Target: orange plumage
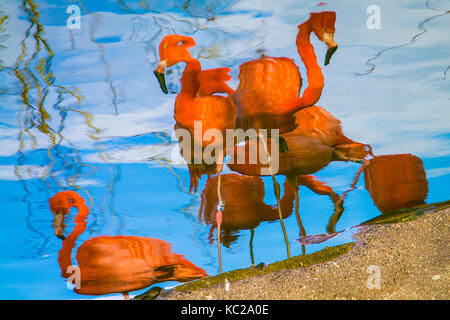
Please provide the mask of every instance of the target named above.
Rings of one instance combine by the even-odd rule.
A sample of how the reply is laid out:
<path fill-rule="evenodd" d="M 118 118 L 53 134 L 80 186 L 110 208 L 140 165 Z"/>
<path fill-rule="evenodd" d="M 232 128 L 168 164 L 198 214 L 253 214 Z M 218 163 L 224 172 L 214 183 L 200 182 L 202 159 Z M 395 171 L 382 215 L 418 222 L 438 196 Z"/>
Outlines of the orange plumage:
<path fill-rule="evenodd" d="M 204 174 L 211 174 L 221 171 L 221 165 L 223 161 L 224 152 L 214 155 L 215 159 L 209 164 L 204 162 L 202 158 L 197 165 L 194 160 L 194 145 L 196 144 L 202 148 L 208 146 L 212 148 L 216 147 L 223 150 L 225 141 L 216 141 L 204 138 L 200 133 L 195 134 L 194 129 L 197 121 L 197 128 L 201 127 L 202 133 L 213 130 L 225 137 L 227 129 L 235 129 L 236 108 L 231 98 L 218 95 L 215 93 L 224 93 L 229 94 L 234 91 L 225 83 L 232 78 L 228 75 L 230 68 L 220 68 L 208 70 L 201 70 L 200 62 L 189 54 L 188 48 L 195 45 L 195 41 L 190 37 L 178 35 L 170 35 L 163 38 L 160 44 L 160 61 L 155 71 L 162 88 L 166 86 L 161 81 L 165 68 L 184 61 L 186 66 L 181 79 L 181 90 L 176 99 L 174 111 L 175 129 L 185 128 L 191 133 L 191 156 L 185 159 L 188 163 L 191 179 L 190 189 L 196 191 L 198 184 L 198 179 Z"/>
<path fill-rule="evenodd" d="M 321 141 L 321 143 L 334 149 L 334 160 L 347 161 L 351 161 L 362 160 L 373 153 L 370 145 L 360 143 L 352 140 L 344 135 L 341 122 L 325 109 L 318 106 L 313 106 L 299 111 L 295 114 L 296 129 L 284 135 L 285 137 L 298 135 L 311 137 Z"/>
<path fill-rule="evenodd" d="M 250 128 L 261 129 L 279 129 L 281 134 L 295 129 L 294 113 L 303 108 L 311 106 L 319 100 L 324 84 L 324 79 L 309 38 L 312 31 L 316 34 L 318 38 L 327 44 L 330 52 L 334 52 L 338 46 L 333 40 L 335 17 L 335 12 L 312 13 L 309 20 L 299 25 L 299 32 L 297 38 L 297 45 L 299 54 L 307 69 L 308 85 L 300 98 L 299 95 L 302 82 L 298 68 L 290 58 L 281 58 L 265 57 L 244 63 L 240 68 L 239 78 L 240 82 L 236 92 L 231 95 L 237 106 L 237 126 L 246 130 Z M 332 53 L 327 53 L 328 60 Z"/>
<path fill-rule="evenodd" d="M 365 187 L 369 192 L 374 203 L 383 214 L 393 210 L 407 208 L 419 205 L 424 204 L 428 191 L 428 183 L 422 160 L 416 156 L 409 154 L 397 154 L 395 155 L 387 155 L 377 156 L 366 162 L 364 169 Z"/>
<path fill-rule="evenodd" d="M 85 241 L 77 250 L 76 259 L 78 264 L 80 280 L 80 286 L 75 288 L 76 293 L 88 295 L 100 295 L 114 293 L 123 293 L 126 297 L 128 292 L 141 289 L 156 283 L 168 281 L 176 281 L 183 282 L 207 276 L 206 272 L 193 264 L 181 255 L 172 253 L 170 248 L 170 244 L 162 240 L 143 237 L 121 236 L 99 236 Z M 79 211 L 74 219 L 75 227 L 69 236 L 63 240 L 62 247 L 59 252 L 58 259 L 63 278 L 69 278 L 73 273 L 69 268 L 72 264 L 72 251 L 78 238 L 86 229 L 86 221 L 89 211 L 83 198 L 73 191 L 64 191 L 58 193 L 49 200 L 50 208 L 55 217 L 62 214 L 62 219 L 58 219 L 59 223 L 55 228 L 55 233 L 62 238 L 64 215 L 68 213 L 71 207 L 76 207 Z"/>

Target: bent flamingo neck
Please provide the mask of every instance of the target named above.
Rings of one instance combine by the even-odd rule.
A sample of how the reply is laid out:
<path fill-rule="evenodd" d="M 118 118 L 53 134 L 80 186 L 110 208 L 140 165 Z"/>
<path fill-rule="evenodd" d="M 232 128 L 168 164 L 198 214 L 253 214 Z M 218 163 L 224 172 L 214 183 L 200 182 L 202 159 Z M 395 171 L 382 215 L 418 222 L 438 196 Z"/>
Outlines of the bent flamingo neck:
<path fill-rule="evenodd" d="M 297 101 L 293 110 L 291 111 L 295 112 L 303 108 L 314 105 L 319 99 L 321 95 L 324 84 L 324 77 L 320 67 L 317 62 L 317 58 L 315 54 L 314 49 L 310 41 L 310 37 L 312 30 L 309 21 L 307 21 L 299 26 L 299 31 L 297 37 L 296 43 L 300 57 L 306 68 L 307 72 L 308 86 L 304 91 L 301 97 Z"/>
<path fill-rule="evenodd" d="M 72 232 L 63 242 L 62 247 L 58 255 L 58 260 L 62 275 L 65 279 L 69 276 L 68 269 L 72 264 L 72 251 L 78 238 L 86 229 L 87 224 L 86 219 L 89 214 L 89 209 L 86 205 L 84 199 L 78 196 L 74 204 L 69 207 L 76 207 L 78 210 L 78 212 L 74 219 L 75 226 Z"/>

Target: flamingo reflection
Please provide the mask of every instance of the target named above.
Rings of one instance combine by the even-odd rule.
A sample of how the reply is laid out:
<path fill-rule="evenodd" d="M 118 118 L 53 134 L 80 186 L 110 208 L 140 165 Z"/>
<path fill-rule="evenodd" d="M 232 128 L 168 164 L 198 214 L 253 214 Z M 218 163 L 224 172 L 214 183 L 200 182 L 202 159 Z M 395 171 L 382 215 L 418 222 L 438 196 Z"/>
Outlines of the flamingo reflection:
<path fill-rule="evenodd" d="M 376 207 L 384 214 L 394 210 L 403 209 L 425 204 L 428 191 L 428 183 L 422 160 L 417 156 L 410 154 L 395 154 L 393 155 L 386 155 L 376 156 L 372 159 L 366 161 L 357 174 L 354 181 L 353 186 L 357 183 L 360 174 L 364 172 L 365 187 L 368 191 Z"/>
<path fill-rule="evenodd" d="M 163 38 L 159 47 L 160 60 L 154 72 L 164 93 L 168 93 L 165 82 L 164 72 L 166 68 L 182 62 L 186 64 L 181 80 L 181 90 L 175 101 L 174 116 L 176 123 L 176 128 L 186 128 L 192 136 L 192 145 L 196 144 L 202 148 L 208 146 L 212 148 L 216 145 L 218 152 L 213 157 L 210 167 L 205 167 L 203 156 L 203 152 L 198 155 L 202 159 L 189 159 L 191 180 L 190 189 L 196 191 L 198 184 L 198 180 L 203 173 L 216 171 L 220 174 L 223 162 L 223 141 L 217 141 L 211 137 L 207 139 L 201 134 L 195 134 L 194 130 L 197 121 L 203 132 L 219 132 L 224 138 L 226 129 L 235 129 L 235 107 L 230 98 L 214 95 L 214 93 L 231 93 L 232 89 L 226 85 L 225 81 L 232 79 L 228 74 L 230 68 L 222 68 L 202 71 L 199 60 L 192 57 L 188 49 L 196 45 L 193 38 L 180 35 L 168 35 Z M 198 161 L 202 165 L 198 167 L 194 166 Z M 198 154 L 191 153 L 192 158 Z"/>
<path fill-rule="evenodd" d="M 291 132 L 295 127 L 293 114 L 302 109 L 314 105 L 320 98 L 324 84 L 324 78 L 310 41 L 310 36 L 312 32 L 327 45 L 328 49 L 325 64 L 328 64 L 332 54 L 336 51 L 337 45 L 334 39 L 336 13 L 331 11 L 317 13 L 312 13 L 307 21 L 299 25 L 296 43 L 299 55 L 307 70 L 308 84 L 301 97 L 298 97 L 302 82 L 299 70 L 291 58 L 285 58 L 265 57 L 247 62 L 240 66 L 239 85 L 235 92 L 231 95 L 237 106 L 237 126 L 246 130 L 250 128 L 258 129 L 280 129 L 279 133 Z"/>
<path fill-rule="evenodd" d="M 250 242 L 250 253 L 252 265 L 254 265 L 253 248 L 253 243 L 254 231 L 262 221 L 274 221 L 279 219 L 278 210 L 273 206 L 264 203 L 265 190 L 263 180 L 259 177 L 234 174 L 227 174 L 222 176 L 222 181 L 223 199 L 227 204 L 224 210 L 222 226 L 223 231 L 220 235 L 224 246 L 229 247 L 231 243 L 237 239 L 236 231 L 249 229 L 251 233 Z M 215 209 L 218 199 L 214 189 L 215 181 L 216 177 L 212 177 L 207 180 L 205 188 L 202 193 L 201 204 L 199 211 L 199 219 L 212 226 L 208 237 L 211 243 L 214 230 L 217 226 L 214 219 Z M 329 186 L 310 175 L 300 175 L 297 180 L 299 186 L 305 186 L 317 194 L 329 196 L 332 200 L 337 201 L 340 197 Z M 283 218 L 287 218 L 292 214 L 294 202 L 296 198 L 297 188 L 293 188 L 291 184 L 286 180 L 284 184 L 284 194 L 280 201 Z M 337 206 L 329 222 L 329 228 L 334 228 L 343 210 L 343 206 Z M 299 215 L 296 216 L 300 227 L 300 235 L 305 236 L 306 232 L 303 226 Z M 305 254 L 305 247 L 302 245 L 302 253 Z"/>
<path fill-rule="evenodd" d="M 180 152 L 185 159 L 188 165 L 190 176 L 190 192 L 197 192 L 199 179 L 205 174 L 209 176 L 222 171 L 222 159 L 216 158 L 219 162 L 213 160 L 205 162 L 203 155 L 203 149 L 199 155 L 195 151 L 196 137 L 189 132 L 189 136 L 179 135 L 177 129 L 184 128 L 183 124 L 177 121 L 174 128 L 180 145 Z M 204 98 L 205 109 L 208 106 L 206 102 L 210 102 L 217 98 L 222 99 L 218 101 L 228 101 L 223 97 L 213 95 L 220 93 L 230 94 L 233 90 L 225 83 L 231 79 L 229 68 L 216 68 L 218 69 L 201 70 L 197 77 L 198 85 L 198 90 L 196 94 L 197 99 Z M 230 121 L 220 133 L 224 135 L 226 129 L 230 129 L 232 125 Z M 231 100 L 225 103 L 231 103 L 229 112 L 234 113 L 234 106 Z M 225 148 L 225 140 L 220 148 Z M 213 119 L 209 119 L 208 123 L 212 124 Z M 205 112 L 214 112 L 214 110 L 205 110 Z M 185 143 L 184 139 L 188 139 L 189 143 Z M 187 146 L 190 150 L 183 150 Z M 229 117 L 235 118 L 234 114 Z M 202 124 L 202 131 L 205 129 Z M 220 109 L 217 113 L 221 113 Z M 221 115 L 215 115 L 219 117 Z"/>
<path fill-rule="evenodd" d="M 168 35 L 162 39 L 159 48 L 160 60 L 154 72 L 160 84 L 161 89 L 166 93 L 168 92 L 165 83 L 164 72 L 166 68 L 181 62 L 187 63 L 181 79 L 181 90 L 176 99 L 174 115 L 176 122 L 175 129 L 187 129 L 189 133 L 180 140 L 179 130 L 175 130 L 179 141 L 189 138 L 190 151 L 194 150 L 187 160 L 191 179 L 190 190 L 197 191 L 198 181 L 203 174 L 211 175 L 218 172 L 217 191 L 220 199 L 220 178 L 223 167 L 225 142 L 223 138 L 227 129 L 235 129 L 236 108 L 231 98 L 215 95 L 215 93 L 224 93 L 229 95 L 233 91 L 225 82 L 232 78 L 228 75 L 230 68 L 221 68 L 201 71 L 200 61 L 192 57 L 187 49 L 196 45 L 195 41 L 191 37 L 178 35 Z M 223 203 L 221 202 L 217 209 L 216 217 L 219 228 L 222 217 Z M 221 261 L 220 242 L 218 248 L 219 259 Z M 200 147 L 201 153 L 196 152 L 196 145 Z M 205 153 L 208 149 L 210 153 L 205 160 Z M 202 131 L 206 133 L 204 138 Z"/>
<path fill-rule="evenodd" d="M 344 135 L 340 121 L 323 108 L 314 106 L 297 112 L 296 119 L 300 123 L 295 131 L 282 135 L 290 148 L 288 153 L 279 153 L 278 162 L 278 175 L 285 175 L 291 186 L 295 191 L 294 195 L 296 202 L 295 211 L 300 231 L 300 236 L 304 237 L 306 233 L 302 223 L 299 211 L 299 205 L 298 186 L 303 185 L 319 194 L 328 195 L 334 204 L 334 211 L 326 228 L 329 235 L 335 233 L 335 226 L 344 211 L 343 200 L 332 188 L 310 175 L 327 166 L 331 161 L 362 161 L 373 154 L 370 145 L 354 141 Z M 228 164 L 230 169 L 245 175 L 256 176 L 263 175 L 263 168 L 267 167 L 262 160 L 263 153 L 259 153 L 258 140 L 249 140 L 243 145 L 235 145 L 233 159 Z M 255 154 L 260 157 L 255 161 L 251 162 L 250 154 Z M 276 143 L 276 139 L 269 139 L 268 144 Z M 240 154 L 244 154 L 246 156 L 241 159 Z M 297 116 L 300 112 L 302 116 Z"/>
<path fill-rule="evenodd" d="M 333 148 L 333 160 L 340 161 L 361 161 L 370 155 L 373 156 L 372 149 L 370 145 L 357 142 L 349 138 L 344 134 L 341 121 L 333 116 L 329 111 L 319 106 L 312 106 L 298 111 L 295 115 L 296 128 L 291 132 L 285 134 L 285 136 L 302 136 L 311 137 L 319 140 L 322 144 Z"/>
<path fill-rule="evenodd" d="M 408 154 L 395 154 L 389 155 L 374 156 L 371 160 L 365 159 L 355 177 L 350 190 L 346 191 L 341 197 L 355 189 L 361 174 L 364 173 L 365 188 L 369 193 L 375 205 L 382 214 L 379 216 L 364 222 L 360 225 L 376 224 L 381 223 L 392 223 L 402 221 L 406 221 L 415 215 L 410 212 L 403 213 L 397 210 L 406 209 L 425 204 L 428 191 L 428 183 L 425 170 L 421 159 L 414 155 Z M 327 228 L 328 234 L 321 234 L 301 237 L 296 240 L 303 244 L 317 244 L 355 227 L 351 227 L 341 231 L 337 232 L 333 229 Z"/>
<path fill-rule="evenodd" d="M 330 58 L 337 48 L 334 38 L 336 13 L 331 11 L 317 13 L 312 13 L 307 21 L 299 25 L 296 43 L 299 55 L 307 70 L 308 84 L 301 97 L 298 97 L 301 87 L 301 77 L 298 68 L 291 58 L 283 58 L 265 57 L 247 62 L 240 66 L 239 85 L 235 92 L 231 95 L 237 107 L 236 122 L 236 127 L 244 129 L 255 129 L 260 136 L 260 129 L 276 129 L 280 133 L 285 133 L 295 129 L 295 122 L 294 113 L 304 108 L 314 105 L 320 98 L 324 84 L 324 78 L 310 41 L 310 36 L 312 32 L 328 46 L 325 65 L 329 63 Z M 272 168 L 271 158 L 269 155 L 268 169 L 272 177 L 278 207 L 280 207 L 279 192 L 280 187 L 275 178 Z M 285 240 L 288 258 L 290 258 L 290 249 L 289 242 L 285 228 L 281 211 L 279 209 L 279 217 Z M 279 147 L 284 153 L 287 148 L 291 150 L 297 145 L 289 146 L 295 141 L 287 141 L 283 136 Z M 322 148 L 324 153 L 331 154 L 330 150 Z M 265 144 L 264 137 L 261 141 Z M 266 145 L 266 155 L 268 153 Z"/>
<path fill-rule="evenodd" d="M 193 264 L 181 255 L 172 253 L 169 243 L 162 240 L 143 237 L 118 235 L 120 236 L 101 236 L 92 238 L 84 242 L 77 250 L 76 259 L 78 264 L 80 280 L 79 286 L 74 288 L 75 293 L 86 295 L 101 295 L 115 293 L 122 293 L 127 300 L 129 291 L 138 290 L 160 282 L 173 281 L 184 282 L 207 276 L 206 272 Z M 63 240 L 62 247 L 59 253 L 58 260 L 63 278 L 69 278 L 73 272 L 72 263 L 72 251 L 78 238 L 86 229 L 86 219 L 89 214 L 89 209 L 86 205 L 84 199 L 77 193 L 73 191 L 63 191 L 58 193 L 49 200 L 50 209 L 54 215 L 54 224 L 55 234 Z M 78 212 L 74 219 L 75 227 L 68 237 L 64 237 L 64 217 L 72 207 L 78 208 Z"/>
<path fill-rule="evenodd" d="M 278 210 L 272 206 L 268 205 L 264 203 L 264 197 L 265 193 L 263 180 L 259 177 L 254 177 L 235 174 L 226 174 L 222 176 L 222 198 L 226 205 L 223 212 L 222 233 L 218 233 L 218 237 L 221 237 L 224 246 L 228 247 L 237 237 L 234 233 L 239 230 L 245 230 L 250 229 L 251 233 L 250 246 L 251 250 L 252 266 L 254 263 L 252 248 L 252 242 L 255 228 L 263 221 L 274 221 L 279 219 Z M 214 188 L 217 177 L 210 177 L 207 181 L 201 196 L 201 205 L 199 211 L 199 218 L 211 226 L 209 237 L 211 243 L 213 232 L 218 226 L 214 218 L 216 206 L 219 200 Z M 281 209 L 284 219 L 292 214 L 294 195 L 293 189 L 286 182 L 285 187 L 285 193 L 281 200 Z"/>

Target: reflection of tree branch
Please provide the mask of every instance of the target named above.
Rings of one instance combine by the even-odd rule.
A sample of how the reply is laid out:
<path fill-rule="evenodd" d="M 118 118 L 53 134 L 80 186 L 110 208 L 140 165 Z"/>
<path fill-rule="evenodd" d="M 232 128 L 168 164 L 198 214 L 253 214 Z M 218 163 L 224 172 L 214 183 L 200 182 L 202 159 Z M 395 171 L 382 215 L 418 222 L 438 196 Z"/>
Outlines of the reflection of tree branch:
<path fill-rule="evenodd" d="M 444 71 L 443 76 L 443 80 L 446 80 L 447 79 L 447 75 L 449 68 L 450 70 L 450 65 L 448 66 L 447 67 Z"/>
<path fill-rule="evenodd" d="M 2 11 L 0 11 L 0 49 L 7 48 L 2 44 L 8 37 L 9 39 L 9 35 L 5 34 L 6 35 L 1 35 L 6 32 L 6 30 L 5 26 L 7 23 L 9 16 L 7 15 L 3 15 Z M 2 64 L 2 60 L 0 58 L 0 65 Z"/>
<path fill-rule="evenodd" d="M 410 41 L 406 43 L 390 47 L 387 48 L 380 51 L 371 58 L 366 61 L 366 64 L 370 66 L 370 68 L 366 71 L 362 73 L 356 73 L 356 75 L 367 75 L 373 72 L 373 71 L 376 67 L 376 65 L 371 62 L 379 58 L 384 52 L 399 48 L 408 46 L 414 43 L 418 37 L 419 37 L 428 31 L 428 30 L 429 29 L 425 28 L 425 24 L 432 20 L 436 18 L 447 14 L 450 13 L 450 10 L 438 14 L 425 19 L 419 23 L 417 28 L 421 31 L 412 37 Z M 427 1 L 427 5 L 428 7 L 428 2 Z M 429 7 L 431 9 L 436 10 L 434 9 Z"/>
<path fill-rule="evenodd" d="M 118 100 L 116 90 L 111 79 L 111 75 L 110 66 L 106 60 L 104 54 L 104 47 L 101 43 L 97 42 L 94 38 L 94 33 L 95 31 L 98 27 L 101 21 L 101 16 L 98 14 L 94 13 L 93 16 L 93 21 L 91 25 L 90 23 L 90 31 L 89 33 L 91 41 L 97 45 L 100 49 L 100 55 L 99 57 L 105 68 L 106 77 L 105 80 L 108 84 L 111 91 L 113 97 L 112 99 L 112 103 L 114 107 L 115 114 L 117 115 L 118 113 Z"/>
<path fill-rule="evenodd" d="M 143 9 L 148 10 L 149 10 L 149 4 L 147 0 L 140 0 L 140 5 Z"/>
<path fill-rule="evenodd" d="M 59 148 L 54 148 L 63 142 L 64 138 L 62 134 L 67 113 L 63 109 L 81 113 L 85 119 L 88 126 L 94 129 L 98 135 L 99 131 L 92 123 L 92 116 L 82 111 L 76 110 L 74 106 L 60 108 L 60 104 L 63 100 L 63 95 L 67 94 L 71 97 L 75 98 L 80 106 L 82 97 L 73 90 L 68 89 L 63 86 L 54 84 L 56 80 L 51 71 L 51 65 L 54 54 L 44 37 L 44 26 L 39 22 L 40 15 L 37 5 L 31 0 L 24 0 L 20 6 L 27 17 L 29 25 L 21 42 L 20 53 L 13 67 L 1 66 L 0 70 L 11 70 L 21 85 L 20 97 L 22 101 L 18 114 L 19 143 L 17 152 L 19 156 L 17 163 L 14 168 L 14 172 L 23 186 L 25 194 L 23 201 L 28 205 L 28 213 L 26 217 L 26 227 L 34 234 L 38 234 L 38 238 L 47 241 L 44 234 L 34 228 L 32 221 L 32 207 L 33 200 L 26 200 L 34 194 L 22 172 L 21 168 L 25 167 L 29 163 L 25 151 L 29 138 L 32 148 L 38 147 L 38 140 L 33 132 L 33 128 L 48 137 L 50 145 L 47 149 L 47 158 L 50 162 L 42 172 L 41 179 L 32 184 L 46 183 L 45 189 L 54 189 L 47 176 L 51 175 L 53 167 L 57 164 L 56 156 L 65 163 L 64 168 L 76 168 L 76 173 L 66 178 L 67 185 L 63 186 L 54 176 L 52 181 L 56 182 L 58 190 L 68 185 L 76 189 L 82 189 L 90 199 L 92 205 L 92 198 L 87 190 L 76 185 L 76 180 L 81 174 L 81 169 L 86 166 L 77 155 L 77 150 L 73 148 L 69 156 L 60 154 Z M 51 117 L 46 107 L 46 101 L 53 89 L 57 92 L 57 100 L 52 109 L 59 110 L 61 116 L 56 127 L 52 127 L 50 121 Z M 30 52 L 26 42 L 32 37 L 35 44 L 34 51 Z M 6 18 L 0 17 L 0 27 L 5 24 Z M 32 174 L 31 169 L 27 168 L 28 174 Z M 44 242 L 40 248 L 46 247 Z M 69 159 L 73 160 L 68 163 Z"/>
<path fill-rule="evenodd" d="M 432 7 L 431 6 L 431 2 L 432 1 L 428 0 L 426 2 L 426 7 L 432 10 L 437 11 L 438 11 L 438 10 Z"/>
<path fill-rule="evenodd" d="M 191 0 L 181 0 L 182 4 L 178 4 L 175 2 L 174 6 L 182 10 L 192 17 L 199 18 L 204 18 L 210 21 L 214 20 L 218 14 L 222 11 L 224 11 L 230 7 L 236 0 L 221 0 L 207 1 L 206 3 L 200 2 L 202 3 L 193 2 L 193 4 Z"/>
<path fill-rule="evenodd" d="M 121 9 L 128 13 L 135 14 L 140 14 L 134 10 L 127 5 L 124 0 L 118 0 L 118 4 Z M 149 4 L 148 0 L 140 0 L 139 3 L 140 7 L 144 10 L 148 12 L 156 13 L 160 13 L 158 11 L 151 9 Z"/>

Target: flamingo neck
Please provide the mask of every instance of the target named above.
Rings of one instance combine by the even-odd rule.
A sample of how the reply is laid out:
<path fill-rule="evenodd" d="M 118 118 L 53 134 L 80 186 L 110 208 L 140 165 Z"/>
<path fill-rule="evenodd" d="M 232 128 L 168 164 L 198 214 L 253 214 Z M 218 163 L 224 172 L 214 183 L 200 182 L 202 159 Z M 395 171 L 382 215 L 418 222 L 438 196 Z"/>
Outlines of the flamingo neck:
<path fill-rule="evenodd" d="M 307 72 L 308 86 L 304 91 L 302 95 L 298 100 L 295 112 L 305 107 L 314 105 L 319 99 L 321 95 L 324 84 L 324 77 L 320 67 L 317 62 L 317 58 L 314 52 L 314 49 L 310 41 L 310 37 L 312 30 L 308 21 L 299 26 L 299 31 L 296 42 L 300 57 L 306 68 Z"/>
<path fill-rule="evenodd" d="M 72 206 L 77 208 L 78 212 L 74 219 L 75 226 L 72 232 L 63 242 L 61 250 L 59 251 L 58 260 L 62 275 L 65 278 L 69 277 L 72 273 L 68 273 L 68 269 L 72 264 L 72 251 L 78 238 L 86 229 L 87 224 L 86 219 L 89 214 L 89 208 L 85 205 L 84 200 L 80 196 L 80 199 Z"/>
<path fill-rule="evenodd" d="M 201 70 L 201 66 L 199 61 L 194 58 L 184 61 L 186 65 L 185 69 L 181 78 L 181 90 L 179 96 L 189 98 L 193 98 L 196 96 L 200 86 L 198 79 L 198 75 L 200 74 Z"/>

